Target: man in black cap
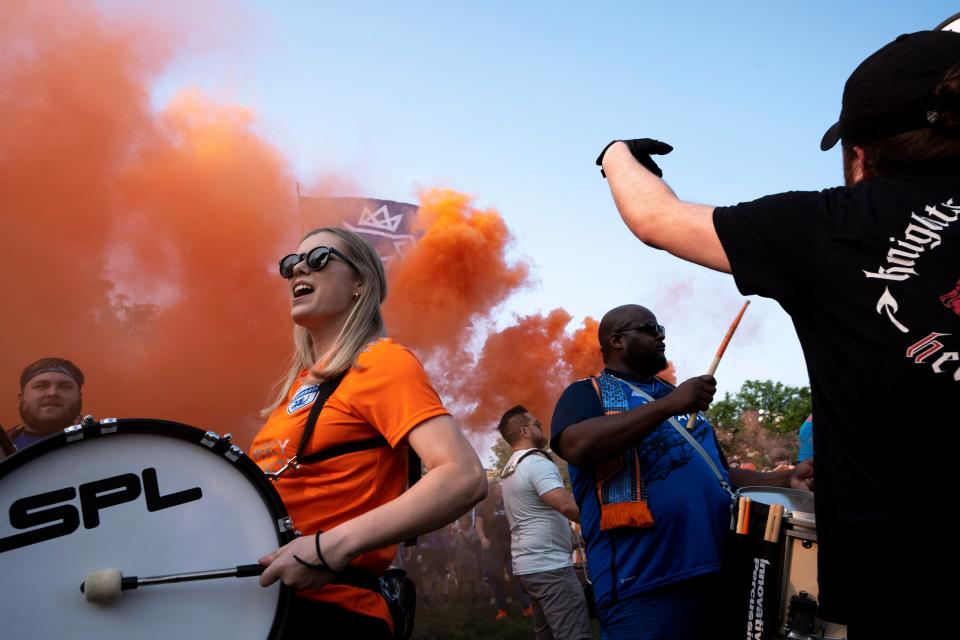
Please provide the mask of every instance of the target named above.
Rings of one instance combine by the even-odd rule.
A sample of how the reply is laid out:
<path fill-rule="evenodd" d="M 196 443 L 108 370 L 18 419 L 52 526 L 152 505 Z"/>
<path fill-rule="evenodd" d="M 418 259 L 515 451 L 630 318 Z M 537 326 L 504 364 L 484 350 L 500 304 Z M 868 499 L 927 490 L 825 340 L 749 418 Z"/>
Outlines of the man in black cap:
<path fill-rule="evenodd" d="M 49 357 L 35 361 L 25 368 L 20 378 L 19 411 L 23 423 L 11 429 L 9 435 L 18 449 L 28 446 L 79 421 L 82 399 L 83 374 L 77 366 L 70 361 L 62 358 Z"/>
<path fill-rule="evenodd" d="M 927 31 L 901 36 L 866 59 L 851 75 L 844 90 L 840 120 L 823 136 L 822 149 L 842 143 L 846 186 L 815 192 L 789 192 L 726 208 L 681 202 L 660 178 L 662 174 L 650 155 L 670 152 L 669 145 L 650 139 L 613 142 L 598 158 L 624 221 L 642 242 L 710 268 L 733 274 L 741 293 L 773 297 L 791 315 L 806 357 L 812 387 L 816 458 L 816 513 L 819 543 L 820 618 L 848 624 L 851 638 L 896 637 L 935 637 L 947 624 L 952 591 L 929 580 L 931 567 L 950 580 L 958 568 L 957 554 L 925 525 L 933 513 L 954 502 L 955 469 L 930 457 L 940 452 L 953 456 L 960 444 L 956 406 L 960 391 L 960 165 L 960 33 Z"/>

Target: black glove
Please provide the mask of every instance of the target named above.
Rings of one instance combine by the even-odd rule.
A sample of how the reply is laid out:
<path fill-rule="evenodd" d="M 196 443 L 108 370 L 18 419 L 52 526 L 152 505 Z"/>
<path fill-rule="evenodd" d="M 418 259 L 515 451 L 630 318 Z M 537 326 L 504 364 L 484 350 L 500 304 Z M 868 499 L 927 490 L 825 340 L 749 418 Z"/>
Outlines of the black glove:
<path fill-rule="evenodd" d="M 663 172 L 650 156 L 651 154 L 664 155 L 669 153 L 673 150 L 673 146 L 657 140 L 646 138 L 642 139 L 620 140 L 615 140 L 611 142 L 605 147 L 596 160 L 596 164 L 601 167 L 601 176 L 606 177 L 605 173 L 602 168 L 602 160 L 608 148 L 616 142 L 624 142 L 627 146 L 634 158 L 648 170 L 662 179 Z"/>

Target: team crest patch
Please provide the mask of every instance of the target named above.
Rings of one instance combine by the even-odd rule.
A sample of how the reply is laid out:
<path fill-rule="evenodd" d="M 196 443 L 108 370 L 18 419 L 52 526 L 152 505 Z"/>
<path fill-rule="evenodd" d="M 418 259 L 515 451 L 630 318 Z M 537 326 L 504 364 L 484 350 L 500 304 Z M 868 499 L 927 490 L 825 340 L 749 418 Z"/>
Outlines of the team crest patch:
<path fill-rule="evenodd" d="M 317 398 L 319 389 L 319 385 L 311 385 L 301 387 L 288 405 L 287 411 L 289 415 L 313 403 Z"/>

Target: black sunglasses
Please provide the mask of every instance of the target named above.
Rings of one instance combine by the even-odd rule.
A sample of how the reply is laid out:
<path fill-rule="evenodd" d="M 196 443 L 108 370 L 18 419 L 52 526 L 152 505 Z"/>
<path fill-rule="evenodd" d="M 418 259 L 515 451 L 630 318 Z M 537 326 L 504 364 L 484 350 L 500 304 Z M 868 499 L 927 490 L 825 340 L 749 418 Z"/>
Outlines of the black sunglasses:
<path fill-rule="evenodd" d="M 334 248 L 325 246 L 318 246 L 304 254 L 290 254 L 281 259 L 279 263 L 279 273 L 283 278 L 288 279 L 293 277 L 294 269 L 300 262 L 305 260 L 308 268 L 314 271 L 319 271 L 323 269 L 329 261 L 331 254 L 336 256 L 352 268 L 359 273 L 359 270 L 353 262 L 346 256 Z"/>
<path fill-rule="evenodd" d="M 652 321 L 647 322 L 637 326 L 618 330 L 616 333 L 623 333 L 631 331 L 642 331 L 655 337 L 656 336 L 661 334 L 665 336 L 665 326 Z"/>

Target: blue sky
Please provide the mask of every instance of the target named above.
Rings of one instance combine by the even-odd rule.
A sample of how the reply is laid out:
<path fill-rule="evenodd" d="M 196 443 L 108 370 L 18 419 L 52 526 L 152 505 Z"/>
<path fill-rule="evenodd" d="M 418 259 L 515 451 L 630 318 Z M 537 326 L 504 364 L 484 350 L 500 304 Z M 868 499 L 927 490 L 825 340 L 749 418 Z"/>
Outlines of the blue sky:
<path fill-rule="evenodd" d="M 477 205 L 497 207 L 517 239 L 511 254 L 533 263 L 537 284 L 507 301 L 501 318 L 564 306 L 578 321 L 629 301 L 648 305 L 668 328 L 667 351 L 682 378 L 704 372 L 742 300 L 729 277 L 686 264 L 637 242 L 621 222 L 593 160 L 609 139 L 650 136 L 673 144 L 675 151 L 660 162 L 667 181 L 682 198 L 721 206 L 785 190 L 821 189 L 841 183 L 840 151 L 820 152 L 819 137 L 837 119 L 844 80 L 862 59 L 899 34 L 932 27 L 960 9 L 950 2 L 621 2 L 575 3 L 272 2 L 252 1 L 220 5 L 225 24 L 240 26 L 212 44 L 199 38 L 156 82 L 154 100 L 160 106 L 177 90 L 195 85 L 216 98 L 254 108 L 257 130 L 283 152 L 300 182 L 308 184 L 327 174 L 346 176 L 358 186 L 348 194 L 413 202 L 417 187 L 446 186 L 475 195 Z M 802 356 L 787 315 L 774 303 L 756 298 L 717 373 L 721 391 L 735 391 L 746 378 L 772 379 L 795 385 L 808 384 Z"/>

